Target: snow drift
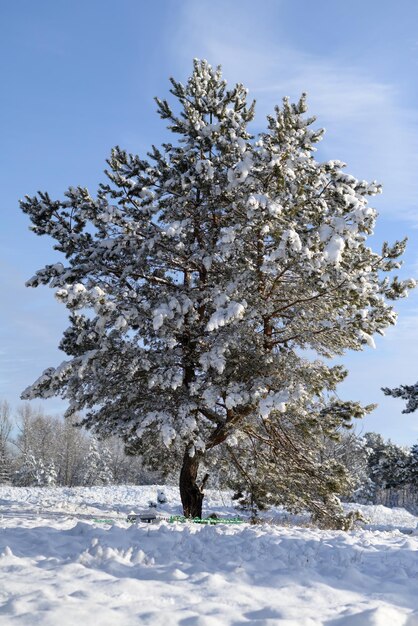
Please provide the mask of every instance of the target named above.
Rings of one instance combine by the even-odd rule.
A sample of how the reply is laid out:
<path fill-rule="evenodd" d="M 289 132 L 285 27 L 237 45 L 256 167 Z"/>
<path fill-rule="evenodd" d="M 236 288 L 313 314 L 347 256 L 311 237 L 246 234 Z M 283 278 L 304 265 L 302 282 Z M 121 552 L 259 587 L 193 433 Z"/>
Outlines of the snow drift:
<path fill-rule="evenodd" d="M 128 525 L 125 514 L 145 508 L 162 487 L 121 487 L 94 488 L 0 488 L 0 624 L 41 624 L 45 626 L 72 626 L 77 623 L 105 626 L 138 624 L 196 626 L 234 625 L 333 626 L 418 626 L 418 602 L 416 592 L 418 574 L 416 518 L 402 509 L 390 510 L 383 507 L 362 507 L 363 513 L 371 519 L 366 526 L 351 533 L 324 531 L 294 523 L 304 523 L 303 518 L 293 519 L 280 509 L 270 512 L 269 522 L 260 525 L 206 526 L 167 523 Z M 236 514 L 226 493 L 207 492 L 206 513 Z M 164 488 L 168 503 L 160 505 L 165 512 L 178 513 L 180 509 L 175 488 Z"/>

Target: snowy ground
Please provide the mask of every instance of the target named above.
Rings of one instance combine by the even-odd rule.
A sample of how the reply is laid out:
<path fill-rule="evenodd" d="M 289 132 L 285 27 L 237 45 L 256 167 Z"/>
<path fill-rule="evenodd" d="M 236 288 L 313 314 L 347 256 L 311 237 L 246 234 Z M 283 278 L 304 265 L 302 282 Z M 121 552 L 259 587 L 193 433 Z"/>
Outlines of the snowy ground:
<path fill-rule="evenodd" d="M 351 533 L 321 531 L 303 524 L 303 518 L 292 519 L 281 511 L 271 512 L 271 523 L 253 526 L 248 524 L 207 526 L 167 523 L 129 525 L 125 520 L 126 513 L 142 510 L 156 495 L 157 487 L 54 488 L 56 489 L 0 487 L 0 625 L 87 626 L 128 626 L 142 624 L 170 626 L 246 626 L 251 625 L 316 626 L 418 626 L 418 519 L 401 509 L 390 510 L 383 507 L 361 507 L 371 523 Z M 226 495 L 208 491 L 206 511 L 221 514 L 237 514 Z M 177 490 L 167 487 L 168 504 L 163 508 L 170 513 L 179 513 Z"/>

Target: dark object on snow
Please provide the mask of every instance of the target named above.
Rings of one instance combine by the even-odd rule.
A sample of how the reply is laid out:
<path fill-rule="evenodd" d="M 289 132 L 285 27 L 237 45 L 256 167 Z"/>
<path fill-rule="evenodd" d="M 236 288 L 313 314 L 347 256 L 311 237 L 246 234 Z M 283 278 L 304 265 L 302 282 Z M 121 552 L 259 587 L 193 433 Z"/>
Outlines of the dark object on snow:
<path fill-rule="evenodd" d="M 146 512 L 138 514 L 129 514 L 126 519 L 129 522 L 133 523 L 137 522 L 150 523 L 154 522 L 157 518 L 157 517 L 156 513 L 152 510 Z"/>

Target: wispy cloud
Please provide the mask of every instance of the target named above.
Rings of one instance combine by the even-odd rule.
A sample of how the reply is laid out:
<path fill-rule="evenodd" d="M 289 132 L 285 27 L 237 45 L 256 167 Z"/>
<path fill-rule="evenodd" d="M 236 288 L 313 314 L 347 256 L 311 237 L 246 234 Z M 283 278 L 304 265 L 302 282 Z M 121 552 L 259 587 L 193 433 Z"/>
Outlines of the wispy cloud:
<path fill-rule="evenodd" d="M 258 122 L 261 127 L 263 118 L 286 94 L 296 100 L 303 91 L 307 92 L 311 111 L 318 116 L 318 124 L 326 128 L 327 134 L 320 151 L 322 158 L 338 158 L 347 162 L 349 171 L 362 178 L 375 179 L 384 184 L 384 196 L 378 201 L 381 212 L 418 223 L 418 114 L 408 107 L 396 85 L 377 80 L 363 62 L 361 67 L 337 56 L 310 54 L 291 45 L 279 26 L 274 33 L 263 24 L 258 23 L 254 11 L 243 10 L 238 13 L 236 4 L 214 2 L 212 11 L 208 11 L 205 4 L 190 1 L 183 4 L 183 10 L 179 23 L 178 38 L 174 44 L 181 42 L 181 58 L 187 72 L 190 68 L 190 59 L 194 56 L 206 57 L 213 64 L 221 63 L 227 80 L 244 82 L 250 88 L 250 95 L 257 99 Z"/>

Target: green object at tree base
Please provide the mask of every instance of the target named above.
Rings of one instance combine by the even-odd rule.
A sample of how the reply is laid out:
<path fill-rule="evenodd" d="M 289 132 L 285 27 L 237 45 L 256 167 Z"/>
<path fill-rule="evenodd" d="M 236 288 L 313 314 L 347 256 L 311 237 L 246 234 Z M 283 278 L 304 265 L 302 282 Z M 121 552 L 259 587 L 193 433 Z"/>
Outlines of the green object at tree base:
<path fill-rule="evenodd" d="M 173 515 L 167 520 L 171 523 L 179 522 L 182 523 L 193 523 L 210 525 L 223 524 L 239 524 L 245 522 L 239 518 L 188 518 L 182 515 Z"/>

